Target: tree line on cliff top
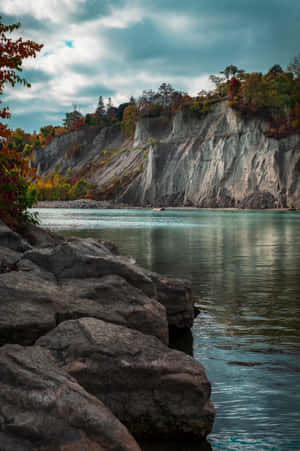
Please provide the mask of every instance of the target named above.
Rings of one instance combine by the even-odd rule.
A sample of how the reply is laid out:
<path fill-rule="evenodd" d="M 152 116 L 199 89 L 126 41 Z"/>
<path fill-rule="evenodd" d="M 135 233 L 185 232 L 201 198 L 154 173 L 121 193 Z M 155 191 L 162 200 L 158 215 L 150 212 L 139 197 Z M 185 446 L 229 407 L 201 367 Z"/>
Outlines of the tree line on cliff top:
<path fill-rule="evenodd" d="M 207 114 L 212 104 L 222 100 L 228 100 L 228 106 L 244 117 L 258 115 L 270 124 L 265 134 L 277 138 L 284 137 L 294 133 L 300 133 L 300 54 L 292 59 L 285 71 L 277 63 L 265 74 L 258 72 L 247 73 L 232 64 L 228 66 L 218 75 L 211 75 L 210 79 L 215 88 L 209 91 L 202 90 L 195 96 L 190 96 L 188 93 L 176 90 L 168 83 L 162 83 L 157 90 L 144 90 L 138 100 L 131 97 L 128 102 L 115 107 L 109 98 L 106 106 L 101 95 L 96 111 L 84 116 L 76 109 L 66 114 L 61 126 L 46 125 L 37 133 L 30 134 L 19 128 L 13 131 L 9 130 L 1 121 L 10 117 L 9 109 L 1 104 L 1 99 L 6 83 L 14 87 L 18 82 L 30 88 L 29 82 L 20 76 L 23 59 L 30 57 L 35 57 L 43 46 L 30 40 L 24 41 L 21 37 L 15 40 L 11 39 L 11 33 L 19 28 L 20 24 L 4 25 L 0 18 L 0 189 L 0 218 L 12 227 L 35 220 L 34 216 L 27 211 L 36 201 L 36 191 L 31 187 L 40 185 L 41 193 L 46 182 L 39 179 L 30 164 L 32 151 L 49 145 L 52 139 L 65 133 L 93 126 L 101 127 L 109 126 L 122 128 L 126 137 L 133 137 L 137 121 L 143 117 L 160 117 L 164 120 L 168 120 L 179 111 L 200 118 Z M 68 195 L 72 198 L 79 196 L 91 196 L 90 187 L 84 179 L 84 174 L 80 174 L 77 178 L 69 174 Z M 61 178 L 58 173 L 52 182 L 51 192 L 55 192 L 56 184 L 62 184 Z M 59 189 L 57 195 L 61 194 Z"/>

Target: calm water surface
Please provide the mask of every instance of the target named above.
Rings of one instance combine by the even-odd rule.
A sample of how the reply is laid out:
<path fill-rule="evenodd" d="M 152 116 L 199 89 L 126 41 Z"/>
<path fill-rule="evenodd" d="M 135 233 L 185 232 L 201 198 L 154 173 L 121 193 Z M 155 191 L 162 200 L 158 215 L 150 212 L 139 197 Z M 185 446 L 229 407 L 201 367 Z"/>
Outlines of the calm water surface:
<path fill-rule="evenodd" d="M 42 225 L 52 229 L 82 236 L 92 236 L 114 241 L 118 246 L 121 253 L 133 256 L 139 263 L 154 271 L 191 279 L 196 299 L 202 308 L 193 328 L 195 358 L 204 364 L 213 388 L 212 396 L 217 412 L 214 430 L 209 439 L 214 451 L 257 450 L 300 450 L 300 214 L 292 212 L 273 212 L 205 210 L 169 210 L 162 212 L 147 210 L 83 210 L 41 209 L 40 216 Z"/>

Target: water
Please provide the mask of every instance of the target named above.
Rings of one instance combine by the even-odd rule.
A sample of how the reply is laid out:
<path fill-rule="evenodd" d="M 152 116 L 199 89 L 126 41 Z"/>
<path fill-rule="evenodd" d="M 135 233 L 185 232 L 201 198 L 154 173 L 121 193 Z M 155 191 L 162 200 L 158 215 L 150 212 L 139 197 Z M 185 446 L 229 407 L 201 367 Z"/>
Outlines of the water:
<path fill-rule="evenodd" d="M 191 279 L 196 300 L 201 305 L 201 312 L 194 324 L 194 357 L 204 364 L 213 387 L 212 398 L 218 411 L 213 433 L 209 437 L 213 450 L 231 451 L 238 450 L 273 451 L 300 450 L 300 214 L 295 212 L 198 210 L 169 210 L 162 212 L 147 210 L 62 210 L 42 209 L 40 215 L 43 225 L 55 230 L 64 230 L 66 235 L 92 236 L 114 241 L 118 246 L 121 253 L 133 256 L 139 264 L 158 272 Z"/>

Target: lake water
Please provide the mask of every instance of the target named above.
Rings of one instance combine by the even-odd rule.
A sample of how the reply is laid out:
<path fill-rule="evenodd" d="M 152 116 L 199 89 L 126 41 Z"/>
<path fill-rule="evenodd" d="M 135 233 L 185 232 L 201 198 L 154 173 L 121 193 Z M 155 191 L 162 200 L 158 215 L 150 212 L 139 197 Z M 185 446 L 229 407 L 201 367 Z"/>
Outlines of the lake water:
<path fill-rule="evenodd" d="M 94 210 L 40 209 L 41 224 L 57 231 L 95 237 L 114 241 L 122 254 L 131 255 L 142 265 L 154 271 L 191 279 L 195 298 L 202 308 L 194 324 L 194 357 L 204 364 L 208 376 L 212 384 L 212 396 L 217 412 L 213 433 L 208 437 L 213 450 L 231 451 L 300 450 L 300 212 L 200 210 L 169 210 L 161 212 L 149 210 Z"/>

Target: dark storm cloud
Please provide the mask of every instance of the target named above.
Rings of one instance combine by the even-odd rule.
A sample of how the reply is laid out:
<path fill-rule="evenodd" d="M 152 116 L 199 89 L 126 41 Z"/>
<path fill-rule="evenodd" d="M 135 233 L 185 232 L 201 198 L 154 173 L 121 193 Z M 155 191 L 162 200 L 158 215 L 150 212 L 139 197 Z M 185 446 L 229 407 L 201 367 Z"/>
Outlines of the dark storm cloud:
<path fill-rule="evenodd" d="M 78 7 L 77 11 L 72 14 L 71 17 L 72 21 L 77 23 L 91 21 L 89 20 L 94 20 L 100 17 L 104 17 L 110 14 L 111 8 L 120 7 L 125 4 L 123 0 L 100 0 L 102 1 L 96 0 L 87 0 Z"/>
<path fill-rule="evenodd" d="M 91 98 L 91 102 L 96 101 L 97 101 L 100 95 L 104 96 L 105 97 L 113 96 L 115 93 L 115 91 L 103 85 L 87 85 L 87 86 L 78 90 L 77 95 L 79 97 L 89 97 Z"/>
<path fill-rule="evenodd" d="M 155 1 L 150 2 L 142 1 L 138 2 L 152 13 L 140 24 L 136 24 L 128 30 L 111 30 L 111 41 L 126 52 L 129 61 L 144 61 L 155 56 L 166 62 L 170 73 L 175 69 L 176 74 L 181 63 L 182 72 L 190 70 L 194 73 L 199 70 L 204 73 L 222 70 L 224 66 L 232 63 L 244 65 L 247 70 L 264 71 L 276 63 L 286 65 L 291 57 L 299 52 L 300 16 L 300 2 L 296 0 L 285 1 L 279 0 L 252 0 L 248 2 L 235 0 L 220 0 L 216 1 L 192 0 L 185 2 L 178 0 Z M 167 28 L 168 16 L 180 17 L 184 16 L 193 20 L 193 27 L 169 33 Z M 165 27 L 163 23 L 154 20 L 160 17 L 165 19 Z"/>
<path fill-rule="evenodd" d="M 46 82 L 51 80 L 51 75 L 43 71 L 37 69 L 33 69 L 29 70 L 30 69 L 24 69 L 22 72 L 22 77 L 24 77 L 29 83 Z"/>
<path fill-rule="evenodd" d="M 18 15 L 11 15 L 3 14 L 1 11 L 1 5 L 0 7 L 0 15 L 2 18 L 2 22 L 6 24 L 11 24 L 20 22 L 21 23 L 21 27 L 20 28 L 21 32 L 24 30 L 31 30 L 40 31 L 38 30 L 44 31 L 49 28 L 50 30 L 50 23 L 40 20 L 39 20 L 32 16 L 28 14 Z"/>

